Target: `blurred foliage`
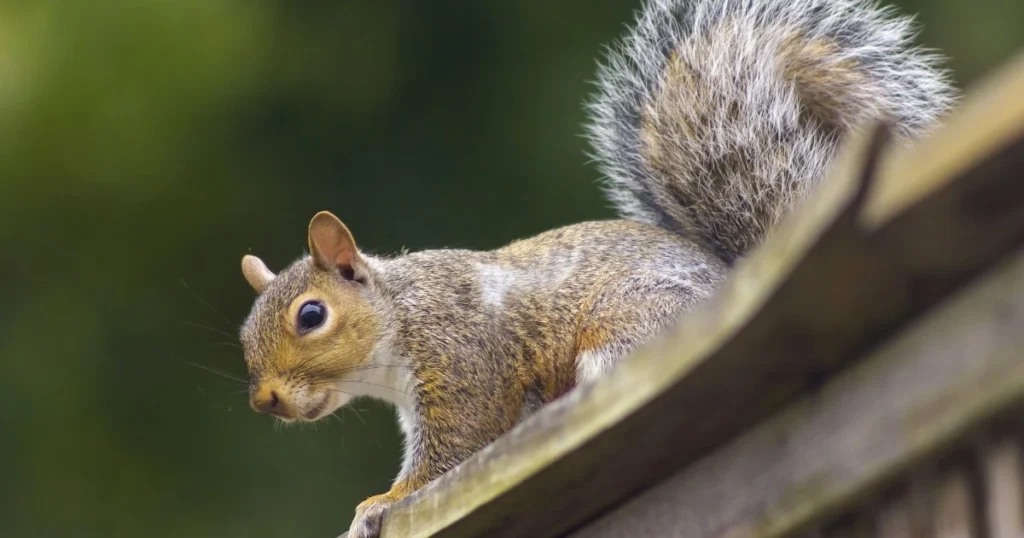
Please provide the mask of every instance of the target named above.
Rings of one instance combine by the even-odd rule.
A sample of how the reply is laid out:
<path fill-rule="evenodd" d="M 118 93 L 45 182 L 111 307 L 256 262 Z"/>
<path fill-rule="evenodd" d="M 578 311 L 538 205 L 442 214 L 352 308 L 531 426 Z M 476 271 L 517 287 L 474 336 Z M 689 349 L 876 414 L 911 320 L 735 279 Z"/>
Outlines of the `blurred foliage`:
<path fill-rule="evenodd" d="M 251 249 L 277 269 L 303 253 L 306 219 L 319 209 L 332 209 L 348 223 L 363 246 L 377 252 L 444 246 L 487 248 L 561 224 L 609 216 L 584 153 L 582 104 L 601 46 L 620 33 L 638 0 L 486 3 L 347 0 L 96 0 L 5 0 L 0 6 L 0 266 L 4 292 L 0 311 L 0 460 L 5 463 L 0 494 L 0 537 L 333 536 L 345 529 L 358 500 L 386 490 L 398 466 L 399 442 L 391 410 L 367 401 L 316 427 L 282 429 L 248 410 L 242 381 L 246 373 L 234 336 L 253 299 L 238 270 L 239 257 Z M 923 43 L 947 52 L 961 84 L 996 66 L 1021 44 L 1024 4 L 997 0 L 907 0 L 902 7 L 920 13 Z"/>

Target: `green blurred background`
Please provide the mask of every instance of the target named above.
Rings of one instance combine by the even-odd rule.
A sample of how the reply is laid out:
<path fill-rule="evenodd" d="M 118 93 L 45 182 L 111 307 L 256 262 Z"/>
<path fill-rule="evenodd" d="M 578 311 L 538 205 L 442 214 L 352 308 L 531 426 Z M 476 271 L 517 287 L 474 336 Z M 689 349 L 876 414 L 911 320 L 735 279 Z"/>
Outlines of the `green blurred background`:
<path fill-rule="evenodd" d="M 242 378 L 245 371 L 235 334 L 254 297 L 238 271 L 240 255 L 257 252 L 276 270 L 303 253 L 306 221 L 318 209 L 332 209 L 351 227 L 362 246 L 377 252 L 444 246 L 487 248 L 558 225 L 611 215 L 594 184 L 597 174 L 584 155 L 582 107 L 601 47 L 620 33 L 640 1 L 533 0 L 507 3 L 346 0 L 3 0 L 0 4 L 0 463 L 0 537 L 331 537 L 346 529 L 356 502 L 386 490 L 398 467 L 399 439 L 390 410 L 368 401 L 312 427 L 282 429 L 248 409 L 243 385 L 207 369 Z M 962 86 L 996 66 L 1022 43 L 1024 3 L 1001 0 L 916 0 L 901 7 L 921 14 L 923 44 L 945 50 Z"/>

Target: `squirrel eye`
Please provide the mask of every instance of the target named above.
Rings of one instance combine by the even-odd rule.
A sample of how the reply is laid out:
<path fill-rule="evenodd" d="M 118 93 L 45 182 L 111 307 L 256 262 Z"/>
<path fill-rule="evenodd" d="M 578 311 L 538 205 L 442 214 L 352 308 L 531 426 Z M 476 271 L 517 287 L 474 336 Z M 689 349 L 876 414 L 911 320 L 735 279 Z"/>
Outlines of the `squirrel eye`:
<path fill-rule="evenodd" d="M 318 301 L 309 301 L 302 305 L 299 310 L 297 322 L 298 330 L 300 334 L 307 332 L 317 327 L 322 324 L 326 316 L 326 310 L 323 304 Z"/>

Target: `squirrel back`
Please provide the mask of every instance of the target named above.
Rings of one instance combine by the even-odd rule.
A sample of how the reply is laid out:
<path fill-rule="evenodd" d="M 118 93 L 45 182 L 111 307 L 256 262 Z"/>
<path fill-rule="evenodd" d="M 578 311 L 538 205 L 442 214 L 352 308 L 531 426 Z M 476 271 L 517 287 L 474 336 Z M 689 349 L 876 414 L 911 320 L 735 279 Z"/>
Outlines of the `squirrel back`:
<path fill-rule="evenodd" d="M 759 244 L 782 216 L 828 173 L 844 135 L 870 121 L 887 120 L 899 136 L 912 137 L 925 131 L 953 104 L 954 93 L 937 55 L 911 45 L 913 22 L 867 0 L 649 0 L 629 35 L 612 50 L 598 73 L 598 92 L 589 105 L 592 119 L 588 131 L 610 195 L 623 217 L 655 224 L 699 241 L 729 264 Z"/>

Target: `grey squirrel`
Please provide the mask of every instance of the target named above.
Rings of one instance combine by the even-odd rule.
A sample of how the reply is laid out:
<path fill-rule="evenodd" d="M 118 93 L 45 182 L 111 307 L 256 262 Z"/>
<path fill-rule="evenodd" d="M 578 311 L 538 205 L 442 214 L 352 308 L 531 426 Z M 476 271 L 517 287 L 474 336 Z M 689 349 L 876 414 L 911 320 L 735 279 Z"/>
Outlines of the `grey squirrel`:
<path fill-rule="evenodd" d="M 377 537 L 387 509 L 506 432 L 540 406 L 610 371 L 617 362 L 713 293 L 734 262 L 762 242 L 778 220 L 825 177 L 846 134 L 874 120 L 887 120 L 905 141 L 927 130 L 954 103 L 954 91 L 935 54 L 911 46 L 913 22 L 866 0 L 648 0 L 625 39 L 611 50 L 599 72 L 597 95 L 591 100 L 589 133 L 612 200 L 618 205 L 622 219 L 569 225 L 489 251 L 431 250 L 380 258 L 362 253 L 342 222 L 326 211 L 313 216 L 308 229 L 309 253 L 275 276 L 256 256 L 243 257 L 243 274 L 259 295 L 241 330 L 253 409 L 287 420 L 318 421 L 361 394 L 394 403 L 405 439 L 402 469 L 390 490 L 358 505 L 349 538 Z"/>

